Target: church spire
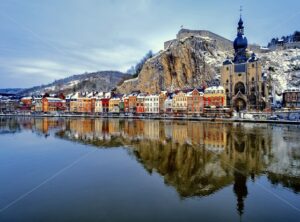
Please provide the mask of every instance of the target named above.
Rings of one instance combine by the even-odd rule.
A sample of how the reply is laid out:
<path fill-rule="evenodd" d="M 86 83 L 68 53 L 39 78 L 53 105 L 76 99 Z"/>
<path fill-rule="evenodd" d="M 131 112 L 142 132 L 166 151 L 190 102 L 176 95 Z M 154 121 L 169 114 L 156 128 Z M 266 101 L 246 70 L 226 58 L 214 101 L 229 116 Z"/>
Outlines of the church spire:
<path fill-rule="evenodd" d="M 240 6 L 240 18 L 238 23 L 238 27 L 237 31 L 238 31 L 237 35 L 242 35 L 240 36 L 244 35 L 244 27 L 242 17 L 242 6 Z"/>
<path fill-rule="evenodd" d="M 247 61 L 246 52 L 247 46 L 248 48 L 248 42 L 246 37 L 244 37 L 244 23 L 242 19 L 242 7 L 240 7 L 240 18 L 238 23 L 237 32 L 237 36 L 233 44 L 235 50 L 235 54 L 234 63 L 243 63 Z"/>

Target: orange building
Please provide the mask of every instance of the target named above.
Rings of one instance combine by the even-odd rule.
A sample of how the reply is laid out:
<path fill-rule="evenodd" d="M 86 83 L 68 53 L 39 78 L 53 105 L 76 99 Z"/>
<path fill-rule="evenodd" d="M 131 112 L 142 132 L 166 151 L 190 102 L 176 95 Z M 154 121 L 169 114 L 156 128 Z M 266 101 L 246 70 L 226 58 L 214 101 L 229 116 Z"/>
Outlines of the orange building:
<path fill-rule="evenodd" d="M 94 98 L 78 97 L 76 103 L 77 101 L 77 112 L 82 113 L 93 113 L 95 109 L 95 100 Z"/>
<path fill-rule="evenodd" d="M 143 94 L 139 94 L 137 97 L 136 112 L 136 113 L 141 114 L 143 114 L 145 111 L 145 106 L 144 108 L 145 103 L 144 105 L 145 99 L 145 95 Z"/>
<path fill-rule="evenodd" d="M 129 112 L 129 97 L 128 96 L 124 96 L 123 98 L 124 106 L 124 112 L 127 113 Z"/>
<path fill-rule="evenodd" d="M 32 97 L 25 97 L 21 98 L 21 110 L 25 110 L 30 111 L 32 106 L 33 101 Z"/>
<path fill-rule="evenodd" d="M 64 111 L 66 108 L 65 100 L 59 99 L 61 98 L 44 97 L 42 100 L 42 111 L 45 112 L 49 112 Z"/>
<path fill-rule="evenodd" d="M 134 113 L 136 112 L 137 96 L 136 94 L 132 94 L 128 96 L 129 102 L 128 100 L 129 111 L 130 113 Z"/>

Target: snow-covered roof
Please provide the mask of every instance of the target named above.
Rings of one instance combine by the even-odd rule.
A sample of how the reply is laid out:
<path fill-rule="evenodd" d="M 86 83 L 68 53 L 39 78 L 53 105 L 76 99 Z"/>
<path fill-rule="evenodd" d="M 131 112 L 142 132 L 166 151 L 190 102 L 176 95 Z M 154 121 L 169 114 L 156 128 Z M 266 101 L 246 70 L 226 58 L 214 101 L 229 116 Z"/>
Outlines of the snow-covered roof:
<path fill-rule="evenodd" d="M 46 97 L 44 98 L 48 100 L 48 101 L 55 102 L 62 102 L 65 101 L 59 98 L 47 97 Z"/>
<path fill-rule="evenodd" d="M 219 92 L 224 93 L 224 87 L 220 86 L 213 86 L 205 89 L 205 93 L 221 93 Z"/>
<path fill-rule="evenodd" d="M 289 92 L 300 92 L 300 89 L 295 87 L 291 87 L 286 89 L 285 88 L 284 93 Z"/>
<path fill-rule="evenodd" d="M 21 98 L 21 100 L 31 100 L 33 98 L 31 97 L 25 97 Z"/>

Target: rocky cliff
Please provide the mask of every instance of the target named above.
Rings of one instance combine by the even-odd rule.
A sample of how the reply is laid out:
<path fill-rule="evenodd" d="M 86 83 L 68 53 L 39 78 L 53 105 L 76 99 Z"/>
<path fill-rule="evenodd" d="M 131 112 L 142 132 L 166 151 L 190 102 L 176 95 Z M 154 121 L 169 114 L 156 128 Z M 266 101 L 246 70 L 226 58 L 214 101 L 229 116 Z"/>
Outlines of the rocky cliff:
<path fill-rule="evenodd" d="M 166 48 L 155 56 L 147 61 L 144 65 L 142 70 L 137 78 L 128 80 L 118 87 L 118 91 L 122 93 L 129 93 L 135 90 L 139 90 L 143 92 L 156 93 L 162 90 L 173 90 L 197 87 L 205 85 L 214 79 L 224 59 L 232 53 L 229 49 L 228 45 L 230 41 L 220 44 L 220 40 L 212 38 L 214 36 L 204 36 L 195 32 L 192 36 L 192 34 L 183 35 L 182 32 L 177 39 L 168 42 Z"/>

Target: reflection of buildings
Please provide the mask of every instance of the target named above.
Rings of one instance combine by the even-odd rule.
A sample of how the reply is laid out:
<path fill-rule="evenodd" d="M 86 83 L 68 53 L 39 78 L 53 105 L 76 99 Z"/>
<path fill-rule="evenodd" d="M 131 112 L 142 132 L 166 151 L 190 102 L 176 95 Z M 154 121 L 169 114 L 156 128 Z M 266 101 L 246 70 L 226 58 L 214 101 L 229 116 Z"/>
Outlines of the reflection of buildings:
<path fill-rule="evenodd" d="M 263 125 L 222 123 L 170 121 L 104 119 L 96 119 L 74 118 L 67 119 L 51 118 L 25 118 L 23 119 L 0 119 L 0 130 L 29 130 L 46 134 L 51 130 L 57 129 L 56 137 L 91 145 L 101 148 L 107 147 L 130 146 L 129 150 L 149 173 L 154 171 L 163 176 L 165 183 L 174 187 L 182 198 L 209 195 L 229 185 L 233 185 L 233 191 L 236 196 L 238 213 L 242 215 L 246 208 L 244 201 L 248 195 L 247 182 L 249 177 L 253 178 L 266 172 L 268 178 L 271 183 L 280 184 L 289 188 L 296 192 L 300 192 L 299 175 L 300 177 L 299 128 L 279 127 L 263 124 Z"/>

